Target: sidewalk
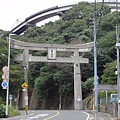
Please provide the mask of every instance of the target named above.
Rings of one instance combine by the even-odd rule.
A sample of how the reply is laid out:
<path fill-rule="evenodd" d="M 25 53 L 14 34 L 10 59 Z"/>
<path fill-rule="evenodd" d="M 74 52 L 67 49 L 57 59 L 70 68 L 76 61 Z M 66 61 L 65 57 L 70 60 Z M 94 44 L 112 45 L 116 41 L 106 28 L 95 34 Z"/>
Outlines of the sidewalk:
<path fill-rule="evenodd" d="M 99 112 L 96 114 L 95 115 L 95 111 L 90 110 L 86 110 L 86 112 L 90 114 L 90 119 L 88 120 L 118 120 L 116 118 L 112 117 L 113 116 L 107 113 Z"/>
<path fill-rule="evenodd" d="M 116 118 L 112 117 L 112 115 L 106 113 L 98 112 L 96 115 L 96 120 L 116 120 Z"/>

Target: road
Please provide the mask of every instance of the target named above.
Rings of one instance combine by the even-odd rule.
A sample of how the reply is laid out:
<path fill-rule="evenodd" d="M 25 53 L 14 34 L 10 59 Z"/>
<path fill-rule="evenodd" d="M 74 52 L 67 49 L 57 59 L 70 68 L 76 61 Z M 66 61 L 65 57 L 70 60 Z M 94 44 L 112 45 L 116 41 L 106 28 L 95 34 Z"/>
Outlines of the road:
<path fill-rule="evenodd" d="M 26 116 L 24 111 L 23 111 L 21 116 L 18 116 L 10 118 L 0 118 L 0 120 L 89 120 L 89 114 L 83 111 L 75 110 L 58 110 L 60 111 L 54 110 L 36 110 L 34 111 L 29 111 L 29 114 L 27 115 Z"/>

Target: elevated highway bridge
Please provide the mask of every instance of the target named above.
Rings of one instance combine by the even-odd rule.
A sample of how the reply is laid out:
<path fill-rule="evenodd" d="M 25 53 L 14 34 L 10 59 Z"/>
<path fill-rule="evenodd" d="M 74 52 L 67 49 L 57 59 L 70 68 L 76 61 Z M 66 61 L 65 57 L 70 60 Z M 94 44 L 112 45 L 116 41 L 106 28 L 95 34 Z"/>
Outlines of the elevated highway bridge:
<path fill-rule="evenodd" d="M 28 29 L 30 27 L 32 27 L 36 25 L 36 23 L 40 22 L 51 17 L 59 15 L 57 16 L 61 16 L 67 11 L 71 8 L 74 7 L 72 6 L 76 4 L 75 2 L 74 4 L 70 4 L 58 6 L 56 6 L 43 10 L 32 15 L 28 17 L 21 23 L 11 30 L 11 32 L 18 35 L 22 33 Z"/>
<path fill-rule="evenodd" d="M 49 18 L 56 16 L 62 16 L 62 15 L 76 4 L 78 3 L 74 3 L 72 4 L 60 5 L 49 8 L 38 12 L 28 17 L 22 22 L 16 26 L 16 27 L 11 30 L 11 33 L 18 35 L 19 35 L 25 31 L 30 27 L 36 26 L 37 23 Z M 97 2 L 101 3 L 108 4 L 111 10 L 112 9 L 116 9 L 116 2 L 115 2 L 108 0 L 106 1 L 102 0 L 101 2 L 101 0 Z M 118 9 L 119 7 L 120 9 L 119 4 L 120 6 L 120 2 L 118 2 Z"/>

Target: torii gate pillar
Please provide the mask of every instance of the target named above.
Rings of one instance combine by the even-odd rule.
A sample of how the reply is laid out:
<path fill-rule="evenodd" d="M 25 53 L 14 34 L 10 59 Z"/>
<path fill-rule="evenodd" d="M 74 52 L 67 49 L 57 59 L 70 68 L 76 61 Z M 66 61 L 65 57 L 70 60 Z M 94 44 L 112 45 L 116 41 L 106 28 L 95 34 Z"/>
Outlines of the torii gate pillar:
<path fill-rule="evenodd" d="M 77 110 L 78 110 L 82 109 L 82 96 L 81 81 L 81 76 L 80 63 L 79 63 L 77 58 L 79 57 L 79 53 L 80 52 L 76 51 L 74 53 L 75 58 L 74 67 L 74 109 Z"/>
<path fill-rule="evenodd" d="M 28 68 L 29 54 L 29 50 L 28 49 L 24 49 L 23 54 L 23 61 L 22 66 L 24 70 L 24 79 L 26 84 L 28 85 Z M 26 110 L 26 114 L 28 114 L 28 110 L 27 112 L 28 108 L 28 90 L 26 87 L 26 91 L 23 91 L 22 96 L 23 100 L 22 98 L 22 107 L 27 107 L 25 108 Z"/>

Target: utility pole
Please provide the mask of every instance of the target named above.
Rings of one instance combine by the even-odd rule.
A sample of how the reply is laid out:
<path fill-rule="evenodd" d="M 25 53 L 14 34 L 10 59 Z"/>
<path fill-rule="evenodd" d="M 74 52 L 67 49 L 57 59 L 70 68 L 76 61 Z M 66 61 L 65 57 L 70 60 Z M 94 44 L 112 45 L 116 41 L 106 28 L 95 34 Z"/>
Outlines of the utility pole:
<path fill-rule="evenodd" d="M 98 111 L 98 83 L 97 78 L 98 80 L 97 71 L 97 53 L 96 40 L 96 0 L 95 0 L 95 4 L 94 15 L 94 100 L 95 98 L 94 107 L 96 115 Z"/>
<path fill-rule="evenodd" d="M 118 98 L 118 118 L 120 118 L 120 61 L 119 56 L 120 58 L 119 50 L 119 46 L 117 46 L 117 73 L 118 71 L 117 76 L 117 84 Z M 116 0 L 116 43 L 119 43 L 119 39 L 118 26 L 118 1 Z"/>

